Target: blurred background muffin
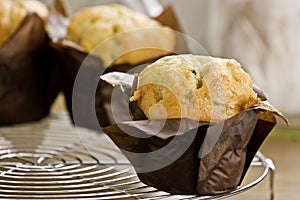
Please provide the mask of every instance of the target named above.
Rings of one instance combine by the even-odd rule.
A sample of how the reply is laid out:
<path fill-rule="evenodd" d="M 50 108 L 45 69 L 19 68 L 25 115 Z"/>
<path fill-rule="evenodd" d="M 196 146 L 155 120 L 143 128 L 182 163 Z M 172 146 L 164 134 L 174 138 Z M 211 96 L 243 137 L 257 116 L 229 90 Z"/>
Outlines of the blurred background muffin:
<path fill-rule="evenodd" d="M 59 92 L 59 87 L 57 84 L 57 77 L 52 77 L 53 73 L 52 66 L 52 53 L 49 44 L 49 37 L 45 27 L 46 22 L 49 14 L 47 6 L 39 1 L 29 0 L 0 0 L 0 78 L 0 125 L 14 124 L 38 120 L 46 116 L 49 112 L 52 104 Z"/>
<path fill-rule="evenodd" d="M 108 5 L 93 6 L 81 9 L 72 16 L 67 31 L 66 39 L 74 42 L 80 45 L 88 52 L 100 56 L 104 61 L 107 66 L 111 64 L 124 64 L 124 63 L 133 65 L 149 59 L 168 54 L 175 48 L 175 37 L 172 31 L 158 22 L 144 15 L 134 11 L 124 6 L 117 4 L 110 4 Z M 127 34 L 119 34 L 133 30 L 137 30 Z M 98 48 L 95 47 L 102 43 L 102 45 Z"/>
<path fill-rule="evenodd" d="M 46 6 L 46 5 L 39 1 L 35 0 L 1 0 L 0 3 L 0 45 L 7 41 L 20 25 L 21 23 L 24 19 L 29 13 L 35 13 L 45 21 L 46 21 L 47 18 L 49 14 L 48 10 Z"/>

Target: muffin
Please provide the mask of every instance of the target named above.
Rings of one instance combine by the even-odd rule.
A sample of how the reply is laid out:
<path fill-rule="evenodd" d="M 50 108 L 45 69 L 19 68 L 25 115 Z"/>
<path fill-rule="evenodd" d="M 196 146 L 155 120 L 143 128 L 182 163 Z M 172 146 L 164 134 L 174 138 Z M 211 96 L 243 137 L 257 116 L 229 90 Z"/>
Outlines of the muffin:
<path fill-rule="evenodd" d="M 61 86 L 57 84 L 57 77 L 54 72 L 52 66 L 52 52 L 49 45 L 49 38 L 45 28 L 45 22 L 49 14 L 46 6 L 39 1 L 31 0 L 0 0 L 0 78 L 0 125 L 7 125 L 39 120 L 48 115 L 51 105 L 57 96 Z"/>
<path fill-rule="evenodd" d="M 177 118 L 186 118 L 198 121 L 202 121 L 219 122 L 231 117 L 252 106 L 260 102 L 260 100 L 252 88 L 252 82 L 250 76 L 243 70 L 238 62 L 232 59 L 224 59 L 205 56 L 185 55 L 178 55 L 174 56 L 167 56 L 146 67 L 140 74 L 140 85 L 138 89 L 130 99 L 132 101 L 136 101 L 138 105 L 144 112 L 148 119 Z"/>
<path fill-rule="evenodd" d="M 21 23 L 29 13 L 37 13 L 39 17 L 41 17 L 45 22 L 49 13 L 47 8 L 44 4 L 39 1 L 33 0 L 1 0 L 0 3 L 0 46 L 7 41 L 20 25 Z"/>
<path fill-rule="evenodd" d="M 0 121 L 0 125 L 5 125 L 25 122 L 38 120 L 46 116 L 49 112 L 50 107 L 58 93 L 58 89 L 56 85 L 51 83 L 52 70 L 51 63 L 52 57 L 49 45 L 49 39 L 43 23 L 40 17 L 35 14 L 29 14 L 24 19 L 16 31 L 9 40 L 4 43 L 0 48 Z"/>
<path fill-rule="evenodd" d="M 253 91 L 251 77 L 243 70 L 238 62 L 232 59 L 225 59 L 206 56 L 187 55 L 165 56 L 147 67 L 139 74 L 139 85 L 132 75 L 125 76 L 120 73 L 105 74 L 101 78 L 109 83 L 116 85 L 116 91 L 132 86 L 129 95 L 124 90 L 123 100 L 128 101 L 131 91 L 138 85 L 130 100 L 129 107 L 132 116 L 141 109 L 146 115 L 130 119 L 120 120 L 109 126 L 102 129 L 125 155 L 134 167 L 140 180 L 147 185 L 173 194 L 196 195 L 215 195 L 234 190 L 241 184 L 258 149 L 276 124 L 276 115 L 285 120 L 284 116 L 273 107 L 269 103 L 257 86 Z M 117 100 L 121 103 L 122 95 Z"/>
<path fill-rule="evenodd" d="M 73 15 L 68 26 L 66 39 L 74 42 L 80 45 L 89 53 L 91 53 L 101 57 L 107 66 L 114 64 L 128 64 L 133 65 L 155 57 L 157 57 L 168 54 L 175 48 L 175 37 L 171 30 L 163 26 L 158 22 L 144 15 L 134 11 L 124 6 L 116 4 L 109 4 L 84 8 Z M 102 43 L 101 47 L 97 48 L 95 47 Z M 122 33 L 126 32 L 128 33 L 122 35 Z M 134 32 L 127 32 L 135 30 Z"/>

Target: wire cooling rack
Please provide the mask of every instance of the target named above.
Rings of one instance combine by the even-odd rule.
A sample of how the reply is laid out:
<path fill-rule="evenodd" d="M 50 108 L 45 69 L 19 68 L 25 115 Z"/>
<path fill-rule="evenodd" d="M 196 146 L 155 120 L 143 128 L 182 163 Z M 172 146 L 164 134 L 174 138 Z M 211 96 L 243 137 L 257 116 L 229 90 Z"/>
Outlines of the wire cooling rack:
<path fill-rule="evenodd" d="M 109 199 L 199 199 L 221 199 L 238 194 L 251 188 L 261 182 L 270 173 L 270 182 L 271 200 L 273 197 L 273 180 L 274 166 L 271 160 L 266 158 L 259 152 L 252 163 L 251 168 L 261 168 L 260 173 L 252 180 L 233 191 L 215 196 L 188 196 L 172 195 L 147 186 L 140 182 L 135 173 L 133 168 L 124 156 L 113 144 L 105 134 L 99 134 L 87 129 L 80 129 L 80 136 L 77 131 L 71 124 L 67 114 L 63 113 L 52 114 L 42 121 L 7 127 L 0 127 L 0 199 L 7 199 L 98 199 L 102 200 Z"/>

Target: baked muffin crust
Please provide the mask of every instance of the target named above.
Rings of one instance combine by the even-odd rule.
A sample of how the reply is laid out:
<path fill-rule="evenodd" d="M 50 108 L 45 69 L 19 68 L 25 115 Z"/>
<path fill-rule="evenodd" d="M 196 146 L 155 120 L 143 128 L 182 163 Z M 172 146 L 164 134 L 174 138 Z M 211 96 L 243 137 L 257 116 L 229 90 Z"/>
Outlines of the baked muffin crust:
<path fill-rule="evenodd" d="M 252 82 L 250 76 L 243 70 L 238 62 L 232 59 L 223 59 L 206 56 L 184 55 L 167 56 L 146 67 L 140 74 L 140 86 L 131 98 L 130 101 L 137 101 L 138 105 L 144 112 L 149 119 L 174 118 L 188 118 L 197 121 L 211 121 L 216 122 L 224 120 L 237 114 L 260 101 L 256 94 L 252 88 Z"/>

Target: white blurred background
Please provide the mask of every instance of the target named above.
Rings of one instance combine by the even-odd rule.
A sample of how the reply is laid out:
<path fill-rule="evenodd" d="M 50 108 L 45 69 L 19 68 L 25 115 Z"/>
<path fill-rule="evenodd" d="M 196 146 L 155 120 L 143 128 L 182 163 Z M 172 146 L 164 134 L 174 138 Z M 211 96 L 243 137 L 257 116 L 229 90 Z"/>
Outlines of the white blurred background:
<path fill-rule="evenodd" d="M 280 0 L 159 0 L 164 5 L 173 5 L 185 33 L 199 42 L 207 51 L 210 55 L 214 56 L 234 58 L 240 62 L 246 71 L 248 71 L 255 83 L 261 87 L 266 94 L 272 104 L 290 118 L 291 126 L 296 126 L 300 127 L 297 122 L 300 117 L 300 80 L 298 77 L 300 74 L 300 1 L 296 0 L 288 0 L 284 1 Z M 70 14 L 85 6 L 115 2 L 121 2 L 126 4 L 135 9 L 145 12 L 142 3 L 150 0 L 85 0 L 64 0 Z M 51 0 L 43 0 L 47 2 L 51 2 Z"/>
<path fill-rule="evenodd" d="M 198 41 L 208 51 L 210 55 L 233 58 L 237 59 L 250 74 L 255 83 L 259 85 L 266 94 L 273 105 L 289 117 L 292 126 L 299 126 L 297 122 L 300 115 L 300 16 L 300 1 L 296 0 L 217 0 L 163 0 L 164 4 L 172 2 L 186 33 Z"/>

